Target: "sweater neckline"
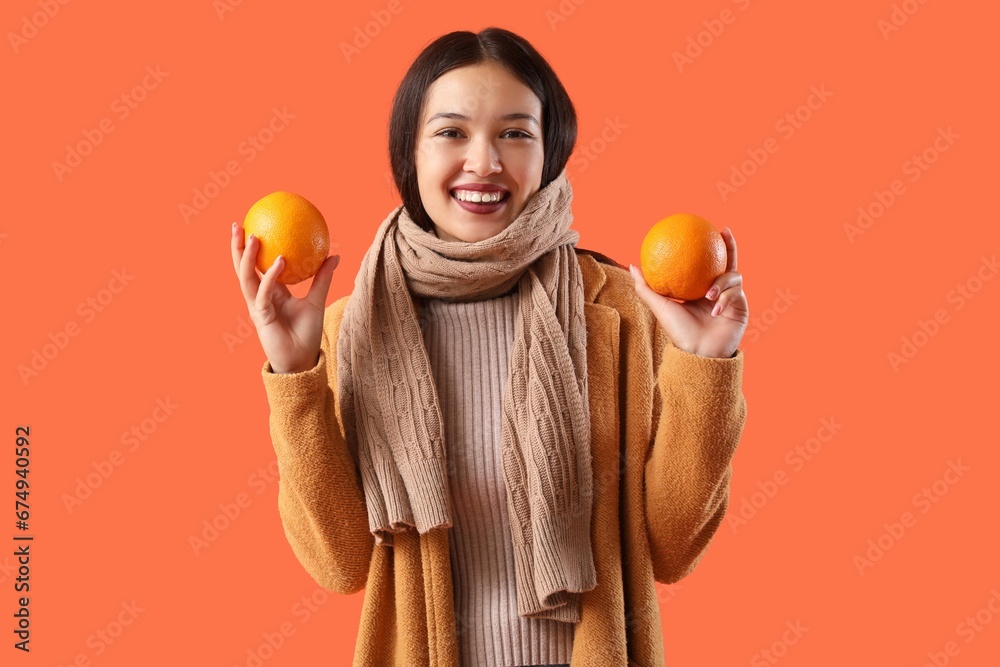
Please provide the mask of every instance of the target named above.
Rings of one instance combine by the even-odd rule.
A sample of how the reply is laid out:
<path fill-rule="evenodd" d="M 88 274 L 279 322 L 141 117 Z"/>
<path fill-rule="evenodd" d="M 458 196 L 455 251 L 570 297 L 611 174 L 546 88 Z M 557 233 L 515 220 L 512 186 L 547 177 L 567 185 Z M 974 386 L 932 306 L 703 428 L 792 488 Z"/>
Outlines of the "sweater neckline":
<path fill-rule="evenodd" d="M 458 301 L 433 297 L 426 297 L 422 299 L 423 304 L 434 307 L 445 307 L 452 306 L 457 307 L 464 306 L 468 306 L 472 304 L 478 304 L 489 305 L 487 304 L 501 305 L 506 302 L 513 301 L 519 294 L 518 286 L 515 284 L 511 290 L 504 294 L 490 298 L 467 301 Z"/>

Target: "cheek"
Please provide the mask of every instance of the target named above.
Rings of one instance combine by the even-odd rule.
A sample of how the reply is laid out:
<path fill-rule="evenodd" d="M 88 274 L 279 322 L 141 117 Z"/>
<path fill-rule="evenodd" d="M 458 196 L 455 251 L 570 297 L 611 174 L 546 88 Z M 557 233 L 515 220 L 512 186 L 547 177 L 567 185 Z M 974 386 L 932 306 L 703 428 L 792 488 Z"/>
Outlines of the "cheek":
<path fill-rule="evenodd" d="M 426 157 L 427 153 L 425 145 L 419 142 L 418 142 L 414 150 L 414 163 L 416 167 L 418 178 L 419 178 L 426 168 Z"/>
<path fill-rule="evenodd" d="M 446 173 L 448 164 L 446 155 L 442 155 L 440 151 L 429 150 L 429 147 L 422 150 L 418 147 L 415 163 L 417 171 L 418 180 L 428 187 L 432 187 L 443 178 Z"/>
<path fill-rule="evenodd" d="M 417 185 L 422 197 L 426 197 L 429 193 L 432 181 L 433 165 L 427 159 L 426 155 L 421 154 L 419 146 L 415 158 L 415 163 L 417 179 Z"/>
<path fill-rule="evenodd" d="M 512 171 L 516 171 L 516 177 L 522 187 L 527 190 L 538 189 L 544 167 L 544 155 L 540 146 L 536 149 L 517 152 L 508 156 L 507 165 Z"/>

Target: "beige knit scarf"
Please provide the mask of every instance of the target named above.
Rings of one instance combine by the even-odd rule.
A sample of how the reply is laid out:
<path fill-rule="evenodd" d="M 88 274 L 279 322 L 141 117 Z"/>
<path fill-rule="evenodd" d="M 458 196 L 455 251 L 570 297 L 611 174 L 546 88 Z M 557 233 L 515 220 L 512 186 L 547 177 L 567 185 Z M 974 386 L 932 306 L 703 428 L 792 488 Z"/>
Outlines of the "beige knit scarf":
<path fill-rule="evenodd" d="M 520 303 L 502 408 L 501 449 L 515 558 L 519 615 L 576 622 L 580 619 L 579 593 L 597 586 L 590 540 L 592 482 L 583 282 L 574 249 L 580 235 L 570 228 L 572 193 L 565 171 L 529 199 L 524 210 L 506 229 L 490 239 L 472 243 L 445 241 L 419 227 L 401 205 L 382 222 L 365 256 L 343 317 L 338 346 L 338 370 L 341 414 L 349 447 L 358 454 L 371 531 L 380 545 L 392 545 L 392 533 L 415 528 L 422 534 L 435 527 L 452 525 L 442 413 L 413 297 L 468 301 L 499 297 L 517 285 Z"/>

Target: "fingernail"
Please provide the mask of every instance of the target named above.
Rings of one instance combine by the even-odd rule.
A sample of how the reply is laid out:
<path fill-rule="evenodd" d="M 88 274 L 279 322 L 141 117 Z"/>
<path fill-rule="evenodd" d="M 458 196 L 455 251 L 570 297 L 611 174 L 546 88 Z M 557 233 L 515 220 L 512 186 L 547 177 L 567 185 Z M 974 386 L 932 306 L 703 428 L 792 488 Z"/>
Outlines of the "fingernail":
<path fill-rule="evenodd" d="M 718 313 L 720 309 L 721 304 L 717 303 L 716 304 L 711 313 L 713 317 L 717 316 Z"/>
<path fill-rule="evenodd" d="M 255 239 L 255 235 L 254 234 L 250 234 L 247 239 L 247 245 Z"/>
<path fill-rule="evenodd" d="M 235 233 L 237 227 L 237 223 L 233 221 L 232 226 L 232 232 Z"/>
<path fill-rule="evenodd" d="M 718 294 L 719 291 L 717 286 L 713 286 L 708 292 L 706 296 L 707 298 L 711 300 L 716 298 Z"/>
<path fill-rule="evenodd" d="M 636 279 L 636 271 L 635 267 L 631 264 L 629 266 L 629 270 L 634 279 L 635 277 Z"/>

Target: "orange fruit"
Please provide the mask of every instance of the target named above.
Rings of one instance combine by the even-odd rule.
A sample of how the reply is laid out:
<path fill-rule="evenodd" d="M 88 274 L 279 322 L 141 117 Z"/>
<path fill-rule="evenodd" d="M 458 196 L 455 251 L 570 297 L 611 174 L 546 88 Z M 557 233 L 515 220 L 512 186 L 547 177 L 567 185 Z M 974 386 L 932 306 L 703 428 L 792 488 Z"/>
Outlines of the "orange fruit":
<path fill-rule="evenodd" d="M 298 283 L 315 275 L 329 253 L 330 243 L 329 231 L 321 213 L 313 204 L 300 195 L 283 191 L 277 191 L 265 196 L 252 205 L 245 217 L 244 226 L 245 241 L 252 233 L 260 242 L 257 258 L 257 269 L 263 273 L 272 265 L 279 254 L 283 257 L 285 264 L 276 280 L 287 285 Z"/>
<path fill-rule="evenodd" d="M 716 278 L 726 271 L 727 253 L 724 239 L 711 223 L 697 215 L 680 213 L 668 216 L 654 225 L 645 236 L 640 249 L 640 267 L 647 284 L 657 293 L 677 300 L 692 300 L 703 298 Z"/>

